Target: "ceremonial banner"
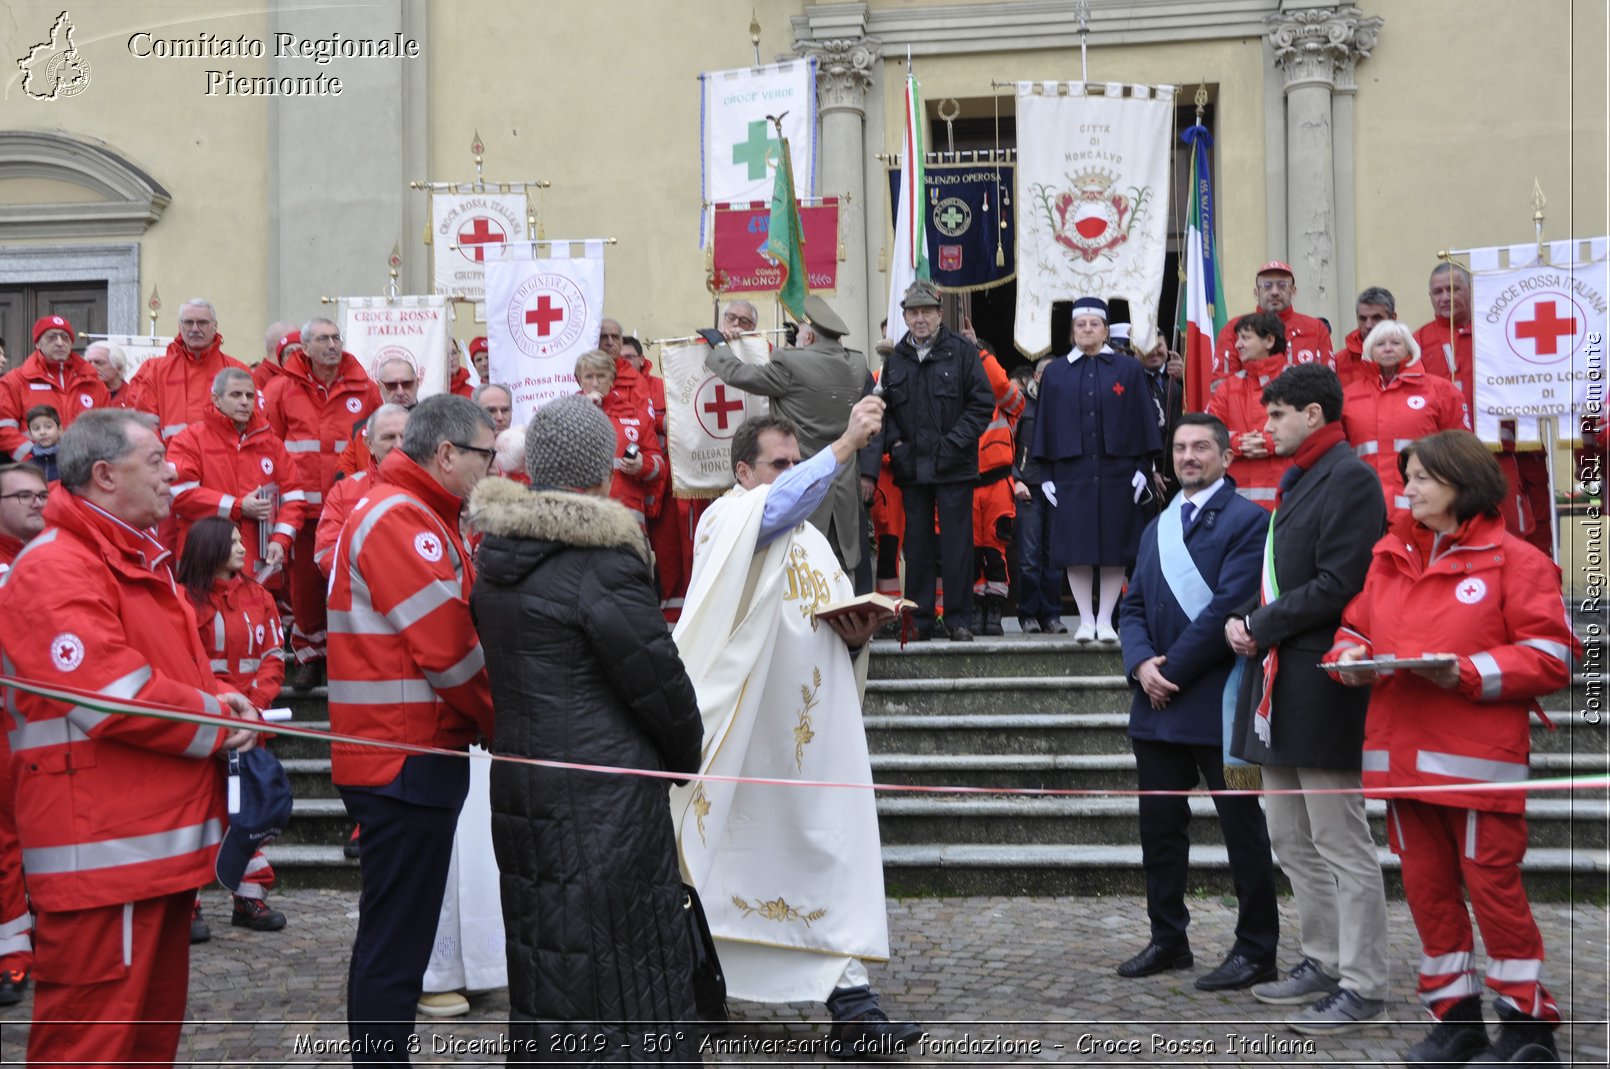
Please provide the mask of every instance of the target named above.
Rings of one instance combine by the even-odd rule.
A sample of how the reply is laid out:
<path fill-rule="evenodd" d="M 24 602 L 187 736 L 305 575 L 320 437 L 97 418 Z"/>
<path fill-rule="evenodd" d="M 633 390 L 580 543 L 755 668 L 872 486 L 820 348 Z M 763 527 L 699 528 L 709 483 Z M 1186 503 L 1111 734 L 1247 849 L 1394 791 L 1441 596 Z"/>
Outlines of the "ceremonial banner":
<path fill-rule="evenodd" d="M 145 335 L 134 336 L 117 334 L 112 334 L 90 340 L 90 345 L 99 340 L 111 342 L 122 348 L 126 357 L 127 365 L 124 377 L 125 382 L 132 380 L 140 367 L 147 361 L 164 355 L 172 339 L 168 337 L 153 337 Z"/>
<path fill-rule="evenodd" d="M 776 293 L 781 283 L 781 271 L 762 254 L 769 240 L 770 207 L 767 203 L 756 202 L 746 205 L 715 204 L 713 234 L 713 266 L 721 283 L 722 294 Z M 810 291 L 817 293 L 833 292 L 837 282 L 838 198 L 826 198 L 819 206 L 800 206 L 799 211 L 804 237 L 804 263 Z"/>
<path fill-rule="evenodd" d="M 717 498 L 733 486 L 730 445 L 738 426 L 750 417 L 769 413 L 767 398 L 749 394 L 725 384 L 703 364 L 710 347 L 701 339 L 686 344 L 668 345 L 661 351 L 661 366 L 665 381 L 668 450 L 674 495 L 681 498 Z M 728 343 L 735 354 L 746 363 L 759 365 L 769 362 L 770 346 L 762 335 L 744 335 Z"/>
<path fill-rule="evenodd" d="M 379 365 L 384 360 L 401 357 L 411 363 L 417 375 L 419 400 L 448 391 L 453 368 L 448 353 L 449 349 L 446 298 L 439 296 L 405 296 L 390 301 L 382 297 L 355 298 L 341 301 L 340 324 L 345 349 L 355 355 L 371 378 L 377 378 Z"/>
<path fill-rule="evenodd" d="M 1041 356 L 1052 348 L 1051 325 L 1052 303 L 1081 297 L 1122 298 L 1129 303 L 1133 342 L 1139 349 L 1154 345 L 1157 307 L 1164 269 L 1174 92 L 1173 86 L 1088 85 L 1084 83 L 1061 84 L 1020 82 L 1017 87 L 1018 191 L 1016 199 L 1018 257 L 1015 341 L 1022 353 Z"/>
<path fill-rule="evenodd" d="M 988 290 L 1015 278 L 1015 230 L 1002 206 L 1011 202 L 1015 172 L 1013 164 L 927 164 L 924 169 L 924 189 L 921 201 L 926 233 L 926 253 L 932 281 L 945 290 L 959 292 Z M 891 219 L 898 207 L 902 168 L 890 168 Z"/>
<path fill-rule="evenodd" d="M 701 115 L 703 199 L 704 205 L 769 199 L 772 193 L 772 175 L 767 162 L 781 151 L 774 126 L 766 117 L 782 115 L 782 133 L 788 141 L 798 195 L 809 196 L 815 193 L 816 127 L 816 59 L 808 58 L 765 66 L 701 73 L 702 104 Z M 701 219 L 701 245 L 705 233 Z"/>
<path fill-rule="evenodd" d="M 896 193 L 894 221 L 894 240 L 888 275 L 887 336 L 897 343 L 906 334 L 901 305 L 904 294 L 916 280 L 930 278 L 930 265 L 927 255 L 922 225 L 925 163 L 924 134 L 926 119 L 921 99 L 919 83 L 908 68 L 904 97 L 901 157 L 906 166 Z"/>
<path fill-rule="evenodd" d="M 492 381 L 509 386 L 513 392 L 513 423 L 527 423 L 535 410 L 556 397 L 577 392 L 574 370 L 576 358 L 597 347 L 604 296 L 603 242 L 589 241 L 582 243 L 554 243 L 547 258 L 529 258 L 529 251 L 511 248 L 505 258 L 487 263 L 487 333 L 489 345 L 489 371 Z"/>
<path fill-rule="evenodd" d="M 1177 328 L 1183 341 L 1186 372 L 1186 409 L 1192 412 L 1205 411 L 1210 392 L 1216 339 L 1228 321 L 1223 299 L 1223 285 L 1218 260 L 1208 151 L 1213 139 L 1205 127 L 1193 124 L 1182 136 L 1182 140 L 1191 145 L 1190 187 L 1188 191 L 1187 240 L 1182 266 L 1184 281 L 1178 300 Z"/>
<path fill-rule="evenodd" d="M 780 285 L 777 298 L 782 307 L 797 321 L 803 321 L 806 317 L 804 304 L 808 293 L 803 247 L 804 241 L 789 154 L 789 143 L 786 137 L 782 140 L 783 152 L 777 166 L 769 212 L 767 244 L 763 254 L 780 272 Z"/>
<path fill-rule="evenodd" d="M 485 300 L 484 265 L 500 257 L 503 243 L 527 238 L 527 194 L 520 192 L 436 193 L 432 195 L 432 241 L 434 257 L 434 293 L 478 302 Z"/>
<path fill-rule="evenodd" d="M 1539 417 L 1560 417 L 1559 438 L 1579 442 L 1581 417 L 1603 413 L 1607 308 L 1605 284 L 1610 239 L 1602 237 L 1587 241 L 1587 255 L 1583 258 L 1580 240 L 1570 239 L 1548 244 L 1548 262 L 1539 262 L 1536 243 L 1508 247 L 1508 267 L 1500 267 L 1501 248 L 1471 249 L 1476 434 L 1491 445 L 1499 443 L 1499 422 L 1514 419 L 1518 444 L 1540 443 Z"/>

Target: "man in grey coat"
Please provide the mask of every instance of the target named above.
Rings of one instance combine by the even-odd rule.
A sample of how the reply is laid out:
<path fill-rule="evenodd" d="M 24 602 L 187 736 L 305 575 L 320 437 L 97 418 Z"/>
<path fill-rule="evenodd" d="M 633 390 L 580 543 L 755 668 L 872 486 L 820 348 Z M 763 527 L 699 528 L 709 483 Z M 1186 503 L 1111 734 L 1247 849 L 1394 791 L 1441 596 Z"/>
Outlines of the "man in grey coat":
<path fill-rule="evenodd" d="M 844 434 L 853 407 L 870 389 L 866 355 L 841 344 L 849 329 L 821 297 L 811 295 L 805 301 L 806 321 L 799 326 L 796 347 L 774 351 L 768 365 L 745 364 L 726 344 L 712 346 L 704 365 L 731 387 L 770 398 L 772 414 L 790 419 L 799 429 L 798 440 L 802 459 L 809 459 Z M 856 464 L 841 469 L 826 500 L 808 519 L 828 539 L 846 573 L 855 571 L 865 553 L 860 479 Z M 722 332 L 729 340 L 742 332 L 723 323 Z"/>

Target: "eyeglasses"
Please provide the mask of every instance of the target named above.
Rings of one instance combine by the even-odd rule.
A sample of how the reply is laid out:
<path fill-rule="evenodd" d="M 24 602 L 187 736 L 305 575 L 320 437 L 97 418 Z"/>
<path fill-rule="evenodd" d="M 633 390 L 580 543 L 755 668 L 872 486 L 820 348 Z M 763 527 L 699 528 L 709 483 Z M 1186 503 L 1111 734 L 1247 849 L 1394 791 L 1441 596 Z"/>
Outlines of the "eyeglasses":
<path fill-rule="evenodd" d="M 180 320 L 180 327 L 203 327 L 211 325 L 215 322 L 210 319 L 184 319 Z"/>
<path fill-rule="evenodd" d="M 488 449 L 456 442 L 449 442 L 449 444 L 460 450 L 476 453 L 482 455 L 486 460 L 487 468 L 490 470 L 496 459 L 496 451 L 493 449 Z"/>
<path fill-rule="evenodd" d="M 18 491 L 10 494 L 0 495 L 0 500 L 17 500 L 25 503 L 42 504 L 47 503 L 49 491 L 39 492 Z"/>
<path fill-rule="evenodd" d="M 378 384 L 387 390 L 402 388 L 414 388 L 417 384 L 417 379 L 410 378 L 405 380 L 386 381 L 382 381 Z"/>
<path fill-rule="evenodd" d="M 738 315 L 731 313 L 723 313 L 723 320 L 745 329 L 754 329 L 756 322 L 753 318 Z"/>
<path fill-rule="evenodd" d="M 1293 281 L 1289 279 L 1268 279 L 1257 281 L 1257 288 L 1261 291 L 1267 292 L 1279 290 L 1281 291 L 1288 290 L 1293 288 Z"/>

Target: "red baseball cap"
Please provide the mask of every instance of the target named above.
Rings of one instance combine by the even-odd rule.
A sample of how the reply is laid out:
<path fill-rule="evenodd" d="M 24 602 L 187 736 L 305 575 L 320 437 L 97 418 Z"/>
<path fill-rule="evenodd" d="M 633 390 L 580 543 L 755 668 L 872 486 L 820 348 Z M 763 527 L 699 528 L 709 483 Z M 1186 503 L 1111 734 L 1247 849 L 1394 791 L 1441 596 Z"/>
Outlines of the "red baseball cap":
<path fill-rule="evenodd" d="M 472 356 L 477 353 L 489 351 L 488 340 L 486 336 L 477 336 L 470 341 L 469 346 L 469 352 Z"/>
<path fill-rule="evenodd" d="M 1261 275 L 1265 273 L 1283 273 L 1294 279 L 1294 272 L 1288 264 L 1280 261 L 1270 261 L 1259 268 L 1256 274 Z"/>
<path fill-rule="evenodd" d="M 71 339 L 73 332 L 70 323 L 60 315 L 47 315 L 38 319 L 32 327 L 32 341 L 37 345 L 43 334 L 54 329 L 59 329 L 66 332 Z"/>
<path fill-rule="evenodd" d="M 276 349 L 276 359 L 283 361 L 286 350 L 293 345 L 301 345 L 301 336 L 299 330 L 294 330 L 281 337 Z"/>

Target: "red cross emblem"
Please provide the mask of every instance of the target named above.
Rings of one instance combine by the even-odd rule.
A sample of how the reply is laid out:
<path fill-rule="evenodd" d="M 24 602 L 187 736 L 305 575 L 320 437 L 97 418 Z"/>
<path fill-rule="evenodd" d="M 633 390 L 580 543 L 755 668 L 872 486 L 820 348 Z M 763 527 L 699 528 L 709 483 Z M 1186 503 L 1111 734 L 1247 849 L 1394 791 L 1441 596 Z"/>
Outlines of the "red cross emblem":
<path fill-rule="evenodd" d="M 1117 396 L 1121 397 L 1125 391 L 1123 385 L 1120 383 L 1115 383 L 1112 388 L 1112 392 Z"/>
<path fill-rule="evenodd" d="M 478 263 L 484 262 L 486 245 L 501 245 L 505 240 L 505 233 L 495 222 L 485 217 L 477 217 L 473 219 L 470 227 L 459 230 L 458 241 L 462 252 L 471 260 Z M 462 248 L 465 246 L 477 246 L 473 248 Z"/>
<path fill-rule="evenodd" d="M 1515 339 L 1530 339 L 1534 341 L 1534 353 L 1539 356 L 1557 356 L 1560 338 L 1573 338 L 1577 330 L 1578 319 L 1572 317 L 1560 318 L 1556 311 L 1557 302 L 1553 300 L 1539 300 L 1534 307 L 1533 317 L 1529 320 L 1516 322 L 1514 329 Z"/>
<path fill-rule="evenodd" d="M 526 311 L 524 318 L 527 325 L 536 324 L 538 337 L 545 337 L 552 333 L 554 324 L 564 321 L 565 313 L 563 308 L 555 305 L 547 293 L 538 298 L 535 308 Z"/>
<path fill-rule="evenodd" d="M 728 415 L 735 412 L 740 412 L 744 410 L 744 403 L 740 400 L 727 396 L 726 387 L 722 385 L 717 385 L 714 390 L 714 400 L 703 404 L 703 410 L 715 416 L 720 430 L 728 429 Z"/>

